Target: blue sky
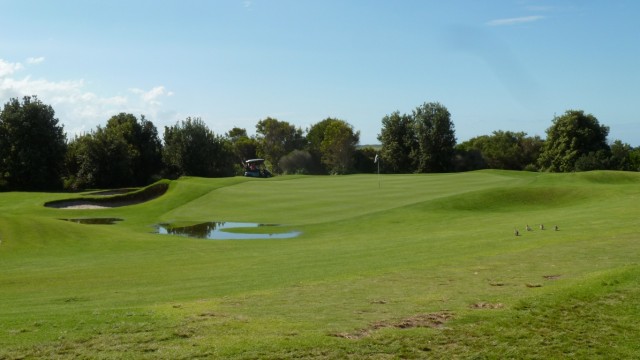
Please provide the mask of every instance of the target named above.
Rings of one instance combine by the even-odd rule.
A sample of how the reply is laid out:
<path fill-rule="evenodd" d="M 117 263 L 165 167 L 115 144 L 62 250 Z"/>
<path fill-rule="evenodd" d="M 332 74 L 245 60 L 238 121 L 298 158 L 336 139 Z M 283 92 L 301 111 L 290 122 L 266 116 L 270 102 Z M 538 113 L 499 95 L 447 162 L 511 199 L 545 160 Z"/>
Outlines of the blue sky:
<path fill-rule="evenodd" d="M 223 134 L 237 125 L 254 134 L 256 122 L 269 116 L 305 128 L 328 117 L 342 118 L 361 132 L 361 144 L 377 143 L 382 117 L 395 111 L 409 113 L 424 102 L 439 102 L 450 110 L 459 142 L 497 130 L 521 131 L 543 137 L 553 118 L 570 109 L 580 109 L 597 117 L 600 123 L 610 127 L 609 141 L 618 140 L 640 147 L 640 68 L 640 0 L 562 1 L 490 0 L 417 0 L 380 1 L 374 0 L 193 0 L 173 1 L 151 0 L 0 1 L 0 103 L 5 104 L 10 98 L 36 94 L 45 103 L 52 105 L 70 138 L 76 133 L 93 130 L 119 111 L 145 115 L 160 130 L 188 117 L 201 117 L 215 133 Z"/>

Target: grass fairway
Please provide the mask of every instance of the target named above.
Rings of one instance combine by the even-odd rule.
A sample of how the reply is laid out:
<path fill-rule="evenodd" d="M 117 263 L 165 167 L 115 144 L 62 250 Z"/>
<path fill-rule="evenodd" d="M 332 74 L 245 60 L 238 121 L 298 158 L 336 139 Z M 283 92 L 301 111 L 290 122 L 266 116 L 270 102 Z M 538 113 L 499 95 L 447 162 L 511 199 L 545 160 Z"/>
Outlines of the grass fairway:
<path fill-rule="evenodd" d="M 449 358 L 640 358 L 640 238 L 638 229 L 640 210 L 640 174 L 612 172 L 561 174 L 482 171 L 461 174 L 305 177 L 286 176 L 267 179 L 230 178 L 218 179 L 184 178 L 172 182 L 165 195 L 142 204 L 107 209 L 75 210 L 43 207 L 44 202 L 69 198 L 69 194 L 41 193 L 0 193 L 0 359 L 36 358 L 263 359 L 304 358 L 340 359 Z M 209 221 L 226 221 L 283 224 L 282 229 L 302 231 L 297 238 L 276 240 L 205 240 L 154 234 L 154 223 L 192 224 Z M 122 218 L 115 225 L 88 225 L 59 220 L 63 218 Z"/>

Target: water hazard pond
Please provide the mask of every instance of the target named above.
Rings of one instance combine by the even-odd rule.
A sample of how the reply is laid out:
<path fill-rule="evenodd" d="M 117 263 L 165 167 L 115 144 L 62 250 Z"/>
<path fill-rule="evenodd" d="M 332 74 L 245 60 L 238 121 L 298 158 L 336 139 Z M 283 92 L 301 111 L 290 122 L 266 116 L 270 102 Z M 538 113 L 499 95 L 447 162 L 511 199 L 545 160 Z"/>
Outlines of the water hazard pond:
<path fill-rule="evenodd" d="M 248 223 L 240 222 L 207 222 L 194 225 L 178 227 L 170 224 L 160 224 L 156 225 L 157 233 L 183 236 L 196 238 L 218 240 L 237 240 L 260 239 L 287 239 L 296 237 L 302 233 L 299 231 L 292 231 L 282 232 L 276 231 L 279 225 L 271 224 Z M 226 231 L 230 229 L 248 229 L 255 228 L 259 231 L 241 232 L 237 230 L 231 231 Z"/>
<path fill-rule="evenodd" d="M 59 219 L 62 220 L 72 222 L 80 224 L 95 225 L 111 225 L 116 224 L 114 223 L 124 220 L 120 218 L 73 218 L 65 219 L 67 218 L 63 219 Z"/>
<path fill-rule="evenodd" d="M 245 223 L 246 222 L 207 222 L 188 226 L 177 226 L 170 224 L 159 224 L 155 226 L 157 234 L 168 235 L 177 235 L 194 238 L 218 240 L 237 240 L 260 239 L 287 239 L 296 237 L 302 233 L 299 231 L 278 231 L 279 225 L 273 224 Z M 89 225 L 112 225 L 124 219 L 118 218 L 66 218 L 61 220 Z M 256 229 L 245 232 L 238 229 L 250 229 L 252 228 Z M 226 231 L 230 229 L 237 229 L 232 231 Z"/>

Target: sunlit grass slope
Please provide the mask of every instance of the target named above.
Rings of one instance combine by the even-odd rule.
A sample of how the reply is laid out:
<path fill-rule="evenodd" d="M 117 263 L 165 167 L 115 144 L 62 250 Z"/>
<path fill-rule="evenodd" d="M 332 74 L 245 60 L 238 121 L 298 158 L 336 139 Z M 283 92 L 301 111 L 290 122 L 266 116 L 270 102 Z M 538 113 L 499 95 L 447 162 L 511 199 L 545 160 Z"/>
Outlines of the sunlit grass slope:
<path fill-rule="evenodd" d="M 166 194 L 145 203 L 109 209 L 77 210 L 46 208 L 44 202 L 69 198 L 69 194 L 41 193 L 0 193 L 0 358 L 250 358 L 561 358 L 566 357 L 639 358 L 640 325 L 639 254 L 640 176 L 635 173 L 603 172 L 552 174 L 497 171 L 468 173 L 423 175 L 286 176 L 267 179 L 228 178 L 222 179 L 183 178 L 172 182 Z M 155 223 L 192 224 L 209 221 L 225 221 L 281 224 L 283 229 L 303 232 L 295 239 L 219 241 L 153 234 Z M 109 217 L 124 219 L 114 225 L 83 225 L 59 219 Z"/>

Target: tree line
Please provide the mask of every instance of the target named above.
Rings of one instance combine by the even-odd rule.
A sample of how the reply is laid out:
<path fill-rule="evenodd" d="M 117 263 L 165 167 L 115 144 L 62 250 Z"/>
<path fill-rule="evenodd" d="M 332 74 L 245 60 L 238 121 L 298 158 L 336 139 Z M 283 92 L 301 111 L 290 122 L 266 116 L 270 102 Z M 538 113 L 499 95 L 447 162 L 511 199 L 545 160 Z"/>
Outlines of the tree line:
<path fill-rule="evenodd" d="M 365 149 L 358 149 L 359 132 L 344 120 L 327 118 L 303 131 L 300 127 L 269 117 L 258 122 L 255 136 L 248 136 L 246 129 L 236 127 L 223 135 L 215 134 L 202 119 L 189 117 L 165 128 L 161 140 L 156 126 L 143 115 L 139 118 L 132 114 L 121 113 L 111 117 L 104 126 L 99 126 L 87 133 L 68 139 L 52 107 L 35 97 L 13 98 L 5 104 L 0 112 L 0 190 L 70 190 L 142 186 L 162 178 L 175 178 L 182 176 L 218 177 L 241 175 L 244 170 L 244 160 L 263 157 L 276 174 L 342 174 L 373 171 L 372 159 L 375 154 Z"/>
<path fill-rule="evenodd" d="M 438 103 L 426 103 L 416 108 L 411 114 L 402 114 L 395 112 L 382 118 L 382 129 L 378 139 L 382 145 L 380 152 L 382 161 L 381 170 L 390 173 L 466 171 L 491 168 L 496 169 L 559 172 L 568 172 L 598 170 L 640 171 L 640 147 L 635 148 L 618 140 L 608 144 L 609 127 L 600 124 L 596 117 L 581 110 L 569 110 L 560 116 L 555 116 L 550 127 L 546 131 L 546 140 L 542 139 L 538 136 L 527 136 L 526 132 L 495 131 L 490 135 L 481 135 L 456 145 L 454 127 L 446 107 Z"/>
<path fill-rule="evenodd" d="M 242 174 L 244 160 L 263 157 L 275 174 L 331 174 L 372 173 L 378 169 L 386 173 L 415 173 L 465 171 L 488 168 L 519 170 L 565 172 L 601 169 L 640 171 L 640 150 L 618 140 L 609 145 L 607 139 L 609 128 L 600 124 L 593 115 L 571 110 L 554 119 L 545 140 L 522 132 L 497 131 L 457 144 L 451 115 L 445 106 L 438 103 L 424 103 L 408 114 L 393 113 L 382 118 L 382 128 L 378 138 L 381 145 L 375 148 L 358 146 L 360 133 L 347 122 L 336 118 L 327 118 L 303 130 L 287 122 L 268 117 L 256 123 L 256 136 L 249 136 L 246 129 L 236 127 L 221 135 L 210 130 L 202 119 L 189 117 L 165 128 L 161 140 L 156 126 L 143 115 L 120 113 L 108 119 L 105 125 L 68 139 L 51 106 L 43 103 L 36 96 L 10 99 L 0 111 L 0 190 L 71 190 L 141 186 L 163 178 L 175 178 L 183 176 L 222 177 Z"/>

